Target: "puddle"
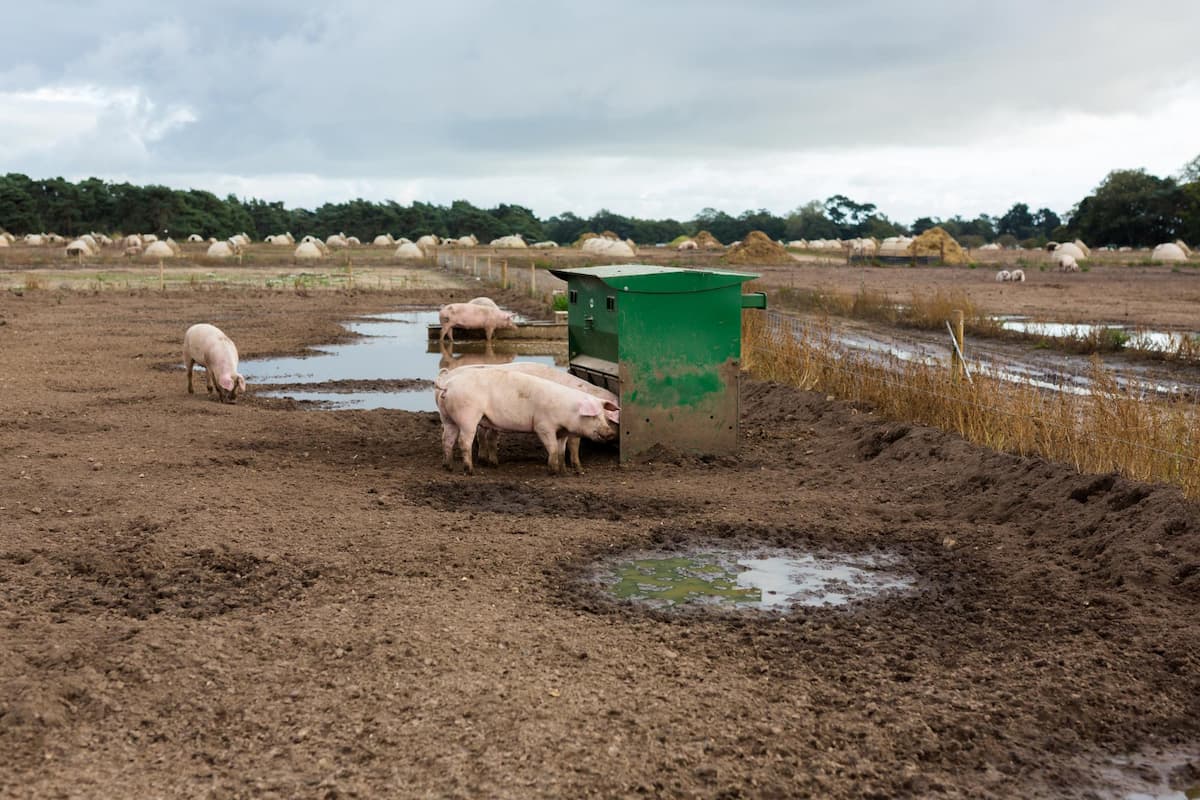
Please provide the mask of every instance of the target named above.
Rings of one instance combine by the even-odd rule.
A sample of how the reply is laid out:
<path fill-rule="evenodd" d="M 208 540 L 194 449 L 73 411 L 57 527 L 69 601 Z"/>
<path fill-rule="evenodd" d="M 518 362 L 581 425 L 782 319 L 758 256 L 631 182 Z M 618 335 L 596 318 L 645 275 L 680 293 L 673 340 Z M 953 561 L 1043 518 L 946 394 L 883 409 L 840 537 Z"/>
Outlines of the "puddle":
<path fill-rule="evenodd" d="M 708 549 L 684 555 L 644 553 L 613 560 L 602 566 L 595 580 L 617 598 L 638 601 L 655 608 L 695 605 L 775 611 L 787 611 L 796 607 L 842 606 L 854 600 L 872 597 L 888 591 L 901 591 L 911 589 L 915 580 L 886 570 L 896 566 L 896 562 L 881 557 L 801 553 L 793 551 L 745 552 Z"/>
<path fill-rule="evenodd" d="M 1110 325 L 1079 323 L 1064 323 L 1032 321 L 1023 317 L 999 317 L 1001 329 L 1053 338 L 1087 338 L 1102 335 L 1105 330 L 1119 331 L 1127 336 L 1126 346 L 1131 349 L 1169 351 L 1177 350 L 1181 343 L 1196 336 L 1196 334 L 1186 332 L 1152 331 L 1135 329 L 1124 325 Z"/>
<path fill-rule="evenodd" d="M 971 372 L 1011 383 L 1033 386 L 1045 390 L 1078 395 L 1090 395 L 1092 382 L 1086 374 L 1091 361 L 1086 357 L 1047 355 L 1028 362 L 1018 362 L 990 353 L 976 341 L 968 340 L 967 357 Z M 893 368 L 904 362 L 914 362 L 929 366 L 944 366 L 949 364 L 950 346 L 942 341 L 922 342 L 898 339 L 889 335 L 839 329 L 832 332 L 827 346 L 861 355 L 872 364 Z M 1200 395 L 1200 384 L 1181 380 L 1163 381 L 1143 366 L 1107 363 L 1107 368 L 1119 387 L 1146 395 L 1172 397 Z M 808 327 L 802 319 L 780 316 L 769 317 L 772 328 L 806 340 Z M 809 339 L 821 347 L 823 341 Z M 1160 334 L 1180 337 L 1188 334 Z M 1017 323 L 1018 318 L 1003 318 Z"/>
<path fill-rule="evenodd" d="M 507 363 L 515 360 L 556 364 L 556 359 L 565 362 L 567 343 L 523 341 L 497 343 L 489 350 L 483 342 L 457 343 L 452 353 L 428 340 L 427 326 L 438 322 L 437 310 L 386 313 L 344 323 L 348 330 L 363 337 L 351 343 L 319 347 L 317 355 L 246 361 L 239 367 L 247 382 L 258 387 L 258 393 L 268 397 L 286 397 L 301 401 L 315 401 L 330 409 L 393 409 L 411 411 L 437 411 L 429 384 L 440 370 L 475 363 Z M 414 381 L 412 389 L 403 391 L 323 391 L 321 384 L 361 381 L 407 381 Z M 273 384 L 286 385 L 286 390 L 262 391 Z M 312 384 L 311 388 L 292 388 Z"/>
<path fill-rule="evenodd" d="M 1101 781 L 1109 788 L 1100 792 L 1098 796 L 1113 800 L 1200 800 L 1200 763 L 1194 753 L 1176 752 L 1144 752 L 1133 755 L 1113 757 L 1097 769 Z"/>

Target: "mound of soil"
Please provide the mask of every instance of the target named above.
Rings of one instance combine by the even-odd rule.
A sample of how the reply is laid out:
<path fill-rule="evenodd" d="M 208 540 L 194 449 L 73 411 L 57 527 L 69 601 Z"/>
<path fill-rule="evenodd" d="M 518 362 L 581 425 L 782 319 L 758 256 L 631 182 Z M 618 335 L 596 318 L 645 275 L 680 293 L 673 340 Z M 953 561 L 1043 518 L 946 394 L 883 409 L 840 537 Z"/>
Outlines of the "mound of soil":
<path fill-rule="evenodd" d="M 785 248 L 760 231 L 752 231 L 739 243 L 733 246 L 724 257 L 724 261 L 731 264 L 773 264 L 788 263 L 792 260 Z"/>
<path fill-rule="evenodd" d="M 725 248 L 712 234 L 707 231 L 702 230 L 692 238 L 696 243 L 699 249 L 704 250 L 719 250 Z"/>

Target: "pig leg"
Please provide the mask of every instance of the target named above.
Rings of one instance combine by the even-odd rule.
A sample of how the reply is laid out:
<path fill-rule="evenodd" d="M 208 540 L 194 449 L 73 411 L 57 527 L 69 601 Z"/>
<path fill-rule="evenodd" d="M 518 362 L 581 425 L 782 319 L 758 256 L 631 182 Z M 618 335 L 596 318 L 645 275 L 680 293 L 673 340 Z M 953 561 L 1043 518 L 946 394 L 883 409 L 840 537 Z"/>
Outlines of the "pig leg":
<path fill-rule="evenodd" d="M 537 429 L 535 431 L 546 450 L 548 454 L 548 461 L 547 463 L 550 474 L 558 474 L 561 469 L 560 447 L 563 441 L 558 435 L 557 431 L 553 429 Z"/>
<path fill-rule="evenodd" d="M 443 465 L 446 470 L 452 470 L 453 466 L 453 451 L 454 445 L 459 436 L 459 429 L 450 419 L 443 418 L 443 434 L 442 438 L 443 448 Z"/>
<path fill-rule="evenodd" d="M 571 463 L 574 467 L 577 474 L 582 475 L 584 472 L 582 468 L 579 452 L 581 437 L 572 435 L 567 437 L 566 444 L 570 455 Z"/>
<path fill-rule="evenodd" d="M 478 420 L 472 421 L 469 420 L 459 424 L 459 445 L 464 463 L 465 472 L 469 475 L 474 475 L 474 470 L 472 452 L 474 441 L 478 427 Z"/>
<path fill-rule="evenodd" d="M 187 390 L 189 394 L 194 394 L 193 381 L 193 369 L 196 362 L 190 357 L 186 359 L 187 367 Z"/>
<path fill-rule="evenodd" d="M 490 465 L 495 466 L 499 466 L 498 451 L 498 444 L 500 435 L 499 431 L 493 428 L 480 427 L 478 435 L 480 458 Z"/>
<path fill-rule="evenodd" d="M 215 377 L 213 371 L 206 366 L 205 380 L 206 384 L 206 392 L 211 394 L 216 386 Z M 219 393 L 218 398 L 219 400 Z"/>
<path fill-rule="evenodd" d="M 454 343 L 453 334 L 453 324 L 448 322 L 442 324 L 439 342 L 444 341 L 448 336 L 451 343 Z"/>

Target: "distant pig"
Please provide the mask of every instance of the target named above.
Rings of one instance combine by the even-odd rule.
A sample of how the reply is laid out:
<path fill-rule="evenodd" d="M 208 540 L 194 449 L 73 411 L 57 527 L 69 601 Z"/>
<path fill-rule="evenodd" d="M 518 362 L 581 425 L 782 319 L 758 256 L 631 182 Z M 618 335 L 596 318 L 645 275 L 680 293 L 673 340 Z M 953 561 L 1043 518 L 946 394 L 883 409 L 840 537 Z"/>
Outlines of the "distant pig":
<path fill-rule="evenodd" d="M 215 326 L 205 323 L 192 325 L 186 332 L 184 340 L 184 362 L 187 368 L 187 387 L 189 394 L 193 392 L 193 367 L 198 364 L 206 369 L 206 390 L 210 393 L 215 390 L 219 401 L 234 404 L 238 393 L 245 390 L 245 379 L 237 372 L 238 353 L 234 342 Z"/>
<path fill-rule="evenodd" d="M 567 437 L 573 435 L 601 441 L 612 440 L 617 434 L 618 413 L 591 395 L 538 377 L 511 370 L 481 367 L 441 372 L 435 382 L 435 397 L 443 425 L 443 463 L 447 470 L 452 468 L 455 442 L 459 445 L 467 474 L 473 474 L 472 446 L 481 423 L 501 431 L 532 432 L 537 434 L 548 454 L 548 467 L 551 473 L 562 472 Z"/>
<path fill-rule="evenodd" d="M 453 342 L 453 331 L 455 327 L 485 331 L 487 341 L 491 342 L 495 329 L 516 328 L 511 312 L 506 312 L 492 306 L 474 303 L 451 303 L 442 307 L 439 312 L 439 319 L 441 324 L 440 341 L 448 337 Z"/>

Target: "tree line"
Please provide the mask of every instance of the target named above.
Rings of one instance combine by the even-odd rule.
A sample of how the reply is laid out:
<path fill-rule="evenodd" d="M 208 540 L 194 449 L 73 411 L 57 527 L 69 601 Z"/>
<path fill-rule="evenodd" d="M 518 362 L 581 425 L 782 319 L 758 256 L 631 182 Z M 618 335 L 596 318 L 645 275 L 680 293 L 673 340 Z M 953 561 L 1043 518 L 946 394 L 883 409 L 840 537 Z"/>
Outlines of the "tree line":
<path fill-rule="evenodd" d="M 584 233 L 610 231 L 643 244 L 666 242 L 706 229 L 723 243 L 743 239 L 751 230 L 761 230 L 772 238 L 786 241 L 915 235 L 938 225 L 969 248 L 995 241 L 1005 245 L 1042 246 L 1046 241 L 1080 238 L 1094 246 L 1148 246 L 1178 238 L 1200 244 L 1200 159 L 1198 155 L 1175 177 L 1158 177 L 1141 170 L 1115 170 L 1063 217 L 1049 209 L 1017 203 L 998 218 L 981 213 L 973 219 L 922 217 L 907 225 L 891 220 L 872 203 L 859 203 L 841 194 L 807 203 L 782 216 L 763 209 L 745 211 L 736 216 L 708 207 L 689 220 L 641 219 L 602 209 L 586 219 L 568 211 L 542 220 L 524 206 L 504 204 L 484 209 L 460 199 L 447 206 L 418 202 L 405 206 L 392 201 L 373 202 L 361 199 L 325 204 L 315 209 L 287 208 L 280 202 L 217 196 L 209 191 L 106 182 L 94 177 L 75 183 L 60 178 L 34 179 L 14 172 L 0 177 L 0 228 L 15 234 L 49 231 L 72 237 L 89 231 L 154 233 L 179 238 L 192 234 L 222 238 L 244 231 L 256 239 L 286 231 L 323 237 L 342 232 L 367 240 L 384 231 L 414 239 L 431 232 L 443 237 L 473 234 L 483 241 L 517 232 L 530 241 L 574 242 Z"/>

